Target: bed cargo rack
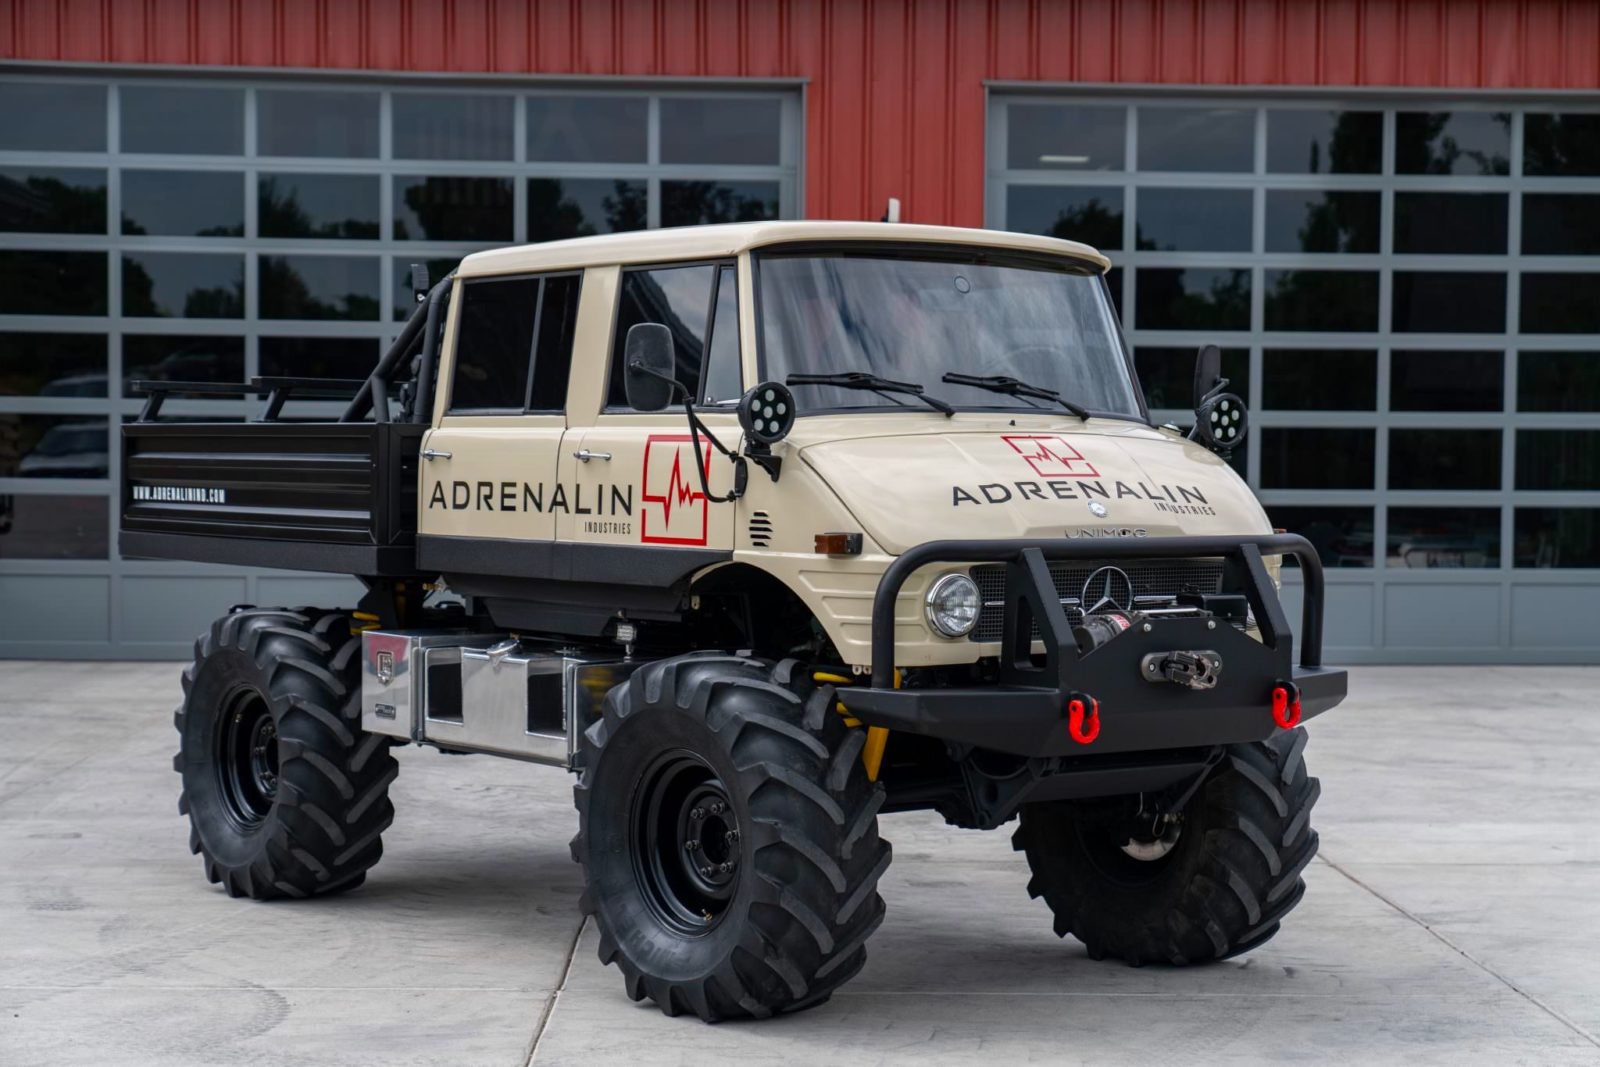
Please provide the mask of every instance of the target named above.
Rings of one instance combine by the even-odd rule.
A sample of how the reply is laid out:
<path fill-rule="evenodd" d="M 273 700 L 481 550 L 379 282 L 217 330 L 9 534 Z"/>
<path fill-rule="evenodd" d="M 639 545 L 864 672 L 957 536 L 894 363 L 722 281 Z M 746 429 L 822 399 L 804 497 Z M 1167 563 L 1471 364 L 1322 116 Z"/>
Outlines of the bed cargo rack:
<path fill-rule="evenodd" d="M 418 453 L 430 416 L 440 330 L 453 273 L 429 289 L 422 271 L 412 268 L 418 305 L 397 338 L 366 379 L 263 376 L 241 383 L 140 380 L 131 386 L 147 398 L 139 418 L 125 425 L 120 546 L 123 556 L 190 560 L 231 565 L 322 571 L 368 577 L 417 577 Z M 163 404 L 173 397 L 266 397 L 265 412 L 253 422 L 163 420 Z M 282 410 L 291 399 L 346 401 L 338 419 L 284 419 Z"/>

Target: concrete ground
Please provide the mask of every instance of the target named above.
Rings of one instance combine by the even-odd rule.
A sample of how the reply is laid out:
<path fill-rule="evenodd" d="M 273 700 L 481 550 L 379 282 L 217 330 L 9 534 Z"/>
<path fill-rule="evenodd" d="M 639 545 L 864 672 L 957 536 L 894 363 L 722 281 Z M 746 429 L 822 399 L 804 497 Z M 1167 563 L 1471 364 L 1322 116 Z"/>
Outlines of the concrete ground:
<path fill-rule="evenodd" d="M 264 904 L 232 900 L 205 882 L 176 809 L 171 710 L 177 699 L 177 666 L 3 662 L 0 674 L 0 1064 L 308 1064 L 569 1064 L 846 1063 L 1336 1061 L 1347 1063 L 1600 1063 L 1600 670 L 1375 668 L 1356 671 L 1351 702 L 1313 725 L 1308 757 L 1324 785 L 1315 820 L 1323 841 L 1305 900 L 1276 939 L 1242 959 L 1190 971 L 1089 962 L 1078 943 L 1054 938 L 1045 907 L 1025 895 L 1026 867 L 1005 834 L 952 831 L 925 814 L 885 818 L 896 859 L 881 886 L 890 908 L 862 974 L 820 1009 L 764 1023 L 708 1026 L 627 1001 L 617 972 L 596 963 L 594 930 L 578 921 L 578 872 L 566 849 L 575 824 L 567 776 L 546 768 L 405 749 L 385 858 L 362 889 L 338 899 Z"/>

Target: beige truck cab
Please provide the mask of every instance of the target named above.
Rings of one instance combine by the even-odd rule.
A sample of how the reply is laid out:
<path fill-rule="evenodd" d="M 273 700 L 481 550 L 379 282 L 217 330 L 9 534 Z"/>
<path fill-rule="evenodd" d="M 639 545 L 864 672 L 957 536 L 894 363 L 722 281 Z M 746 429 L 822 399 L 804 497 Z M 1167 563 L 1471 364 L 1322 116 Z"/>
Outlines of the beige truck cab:
<path fill-rule="evenodd" d="M 353 888 L 377 860 L 396 743 L 503 755 L 575 771 L 579 861 L 604 961 L 620 966 L 628 995 L 709 1020 L 767 1015 L 822 1003 L 858 969 L 884 906 L 875 889 L 891 855 L 878 816 L 930 808 L 954 825 L 988 830 L 1011 822 L 1059 933 L 1128 962 L 1198 963 L 1246 951 L 1270 937 L 1305 889 L 1299 874 L 1316 850 L 1303 722 L 1344 698 L 1346 673 L 1321 664 L 1322 570 L 1306 540 L 1277 532 L 1225 456 L 1245 439 L 1249 417 L 1208 346 L 1197 355 L 1194 429 L 1152 426 L 1094 248 L 1044 237 L 942 227 L 841 222 L 766 222 L 612 235 L 476 253 L 436 286 L 418 285 L 418 311 L 366 381 L 259 379 L 233 390 L 267 397 L 266 418 L 247 425 L 163 422 L 162 399 L 218 386 L 151 382 L 145 416 L 125 428 L 124 552 L 349 573 L 369 590 L 353 609 L 234 609 L 200 638 L 179 715 L 182 804 L 209 878 L 241 896 L 311 895 Z M 1296 634 L 1277 597 L 1281 557 L 1296 558 L 1305 594 Z M 347 399 L 338 420 L 283 416 L 296 399 Z"/>

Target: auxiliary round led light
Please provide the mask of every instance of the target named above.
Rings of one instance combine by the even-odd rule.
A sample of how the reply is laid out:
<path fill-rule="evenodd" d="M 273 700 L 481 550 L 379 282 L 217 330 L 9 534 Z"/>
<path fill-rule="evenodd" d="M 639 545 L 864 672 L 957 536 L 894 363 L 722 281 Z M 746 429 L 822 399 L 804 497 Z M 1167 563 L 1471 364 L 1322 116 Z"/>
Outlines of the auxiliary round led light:
<path fill-rule="evenodd" d="M 763 382 L 746 392 L 738 404 L 737 413 L 742 427 L 752 442 L 768 447 L 783 439 L 793 427 L 795 416 L 793 395 L 786 386 L 778 382 Z"/>
<path fill-rule="evenodd" d="M 925 599 L 925 615 L 930 626 L 936 633 L 948 638 L 958 638 L 968 635 L 976 626 L 982 605 L 979 591 L 974 581 L 967 574 L 951 573 L 936 580 L 930 588 Z"/>

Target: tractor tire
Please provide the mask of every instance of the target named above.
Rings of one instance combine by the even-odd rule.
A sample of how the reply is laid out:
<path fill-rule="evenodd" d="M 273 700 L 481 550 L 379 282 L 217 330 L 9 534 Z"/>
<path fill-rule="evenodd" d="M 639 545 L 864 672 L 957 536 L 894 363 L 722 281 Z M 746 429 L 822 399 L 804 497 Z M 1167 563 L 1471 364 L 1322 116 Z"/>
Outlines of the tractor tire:
<path fill-rule="evenodd" d="M 1024 806 L 1012 846 L 1026 854 L 1031 871 L 1030 896 L 1043 899 L 1053 913 L 1057 936 L 1075 935 L 1095 960 L 1112 957 L 1136 966 L 1148 963 L 1183 965 L 1226 959 L 1261 945 L 1278 931 L 1281 920 L 1303 897 L 1302 873 L 1317 852 L 1318 836 L 1309 826 L 1310 810 L 1321 792 L 1318 780 L 1307 775 L 1303 754 L 1307 734 L 1296 728 L 1259 743 L 1232 745 L 1189 802 L 1173 839 L 1142 843 L 1116 833 L 1083 802 L 1063 801 Z"/>
<path fill-rule="evenodd" d="M 771 1015 L 818 1005 L 860 970 L 865 960 L 864 943 L 885 915 L 876 884 L 890 862 L 891 847 L 878 836 L 877 817 L 884 789 L 868 780 L 860 759 L 865 731 L 844 725 L 832 686 L 814 686 L 809 671 L 790 659 L 778 664 L 723 654 L 697 654 L 647 664 L 607 695 L 602 716 L 581 738 L 579 780 L 574 791 L 580 826 L 571 851 L 586 873 L 582 907 L 596 922 L 601 963 L 618 965 L 631 999 L 651 998 L 667 1016 L 691 1011 L 706 1022 Z"/>
<path fill-rule="evenodd" d="M 222 884 L 230 896 L 261 900 L 335 893 L 357 887 L 382 854 L 380 835 L 394 819 L 387 791 L 399 771 L 386 738 L 360 730 L 360 638 L 342 612 L 239 610 L 216 621 L 196 643 L 194 662 L 183 673 L 184 700 L 174 715 L 181 745 L 173 765 L 183 778 L 178 810 L 190 818 L 190 851 L 202 855 L 207 880 Z"/>

